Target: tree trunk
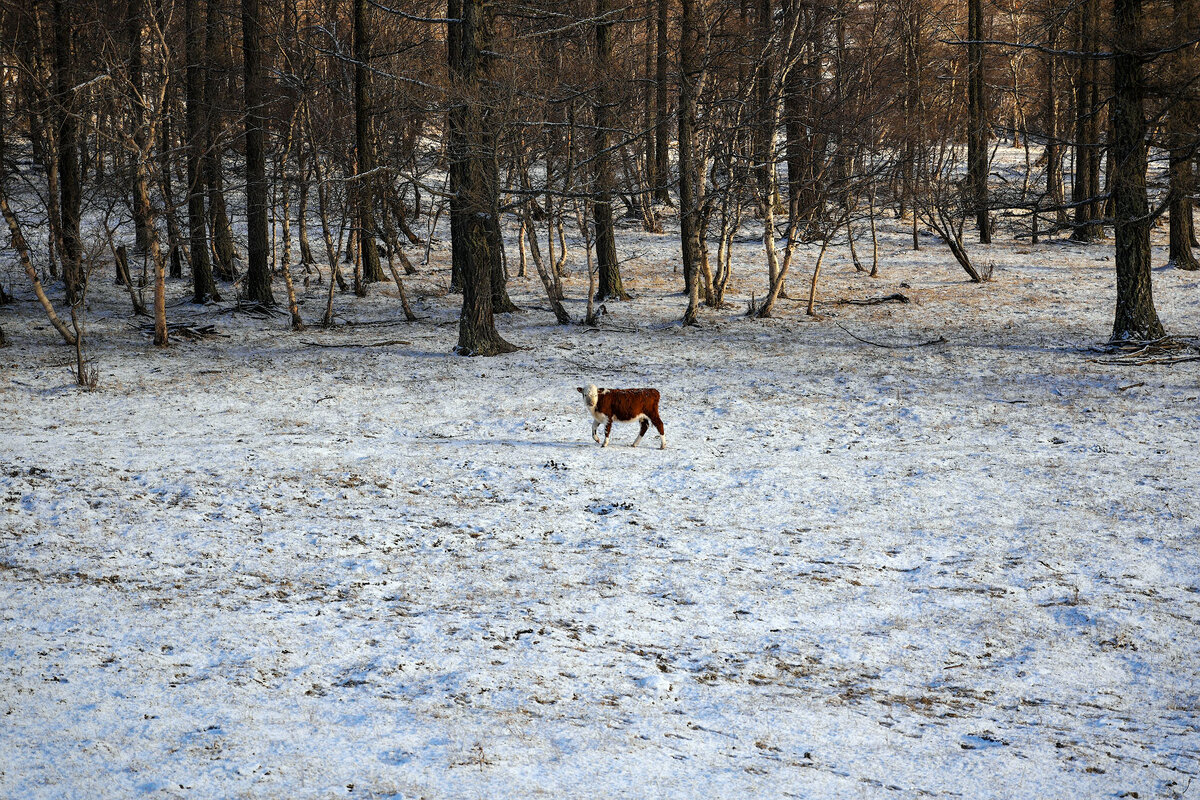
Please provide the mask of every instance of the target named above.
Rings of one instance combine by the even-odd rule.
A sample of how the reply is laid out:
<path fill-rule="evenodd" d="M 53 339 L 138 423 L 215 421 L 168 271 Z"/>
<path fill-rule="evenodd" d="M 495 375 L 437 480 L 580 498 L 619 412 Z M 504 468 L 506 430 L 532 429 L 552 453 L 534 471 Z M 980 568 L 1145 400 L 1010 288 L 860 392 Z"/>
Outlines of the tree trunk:
<path fill-rule="evenodd" d="M 1170 235 L 1170 262 L 1177 268 L 1187 270 L 1200 270 L 1200 264 L 1192 250 L 1194 227 L 1192 194 L 1195 190 L 1195 181 L 1192 161 L 1195 153 L 1198 116 L 1194 90 L 1184 89 L 1168 111 L 1168 146 L 1170 154 L 1170 207 L 1169 211 Z M 1195 32 L 1197 27 L 1196 0 L 1174 0 L 1177 30 Z M 1180 68 L 1176 86 L 1184 86 L 1200 67 L 1196 44 L 1192 44 L 1179 54 Z"/>
<path fill-rule="evenodd" d="M 57 128 L 57 166 L 59 182 L 59 202 L 61 219 L 62 269 L 68 304 L 73 305 L 79 301 L 83 288 L 84 278 L 81 261 L 82 252 L 80 237 L 81 197 L 81 181 L 78 151 L 78 131 L 76 119 L 75 80 L 72 49 L 73 27 L 67 8 L 69 0 L 53 0 L 52 9 L 54 25 L 55 81 Z"/>
<path fill-rule="evenodd" d="M 1058 108 L 1059 108 L 1057 85 L 1058 65 L 1058 57 L 1053 51 L 1058 49 L 1060 23 L 1058 14 L 1053 7 L 1049 7 L 1046 22 L 1048 33 L 1047 44 L 1051 52 L 1045 55 L 1045 78 L 1046 84 L 1044 88 L 1045 128 L 1046 192 L 1049 202 L 1056 208 L 1055 217 L 1058 225 L 1065 225 L 1067 221 L 1066 209 L 1062 207 L 1064 202 L 1061 137 Z"/>
<path fill-rule="evenodd" d="M 287 177 L 288 164 L 297 136 L 296 128 L 300 123 L 298 107 L 293 113 L 287 129 L 286 145 L 280 159 L 278 185 L 282 190 L 281 211 L 280 215 L 282 246 L 279 271 L 283 275 L 293 331 L 299 331 L 305 328 L 300 314 L 291 273 L 290 196 Z"/>
<path fill-rule="evenodd" d="M 987 114 L 983 60 L 983 23 L 982 0 L 968 0 L 968 40 L 967 44 L 968 74 L 968 149 L 967 159 L 968 180 L 972 194 L 972 199 L 980 243 L 991 242 L 990 219 L 988 204 L 988 155 Z"/>
<path fill-rule="evenodd" d="M 308 239 L 307 222 L 309 186 L 310 176 L 307 160 L 307 150 L 302 144 L 300 148 L 298 170 L 299 175 L 297 221 L 297 237 L 299 245 L 301 262 L 305 267 L 305 275 L 308 275 L 309 268 L 314 262 L 310 243 Z"/>
<path fill-rule="evenodd" d="M 913 3 L 912 7 L 905 15 L 905 29 L 907 33 L 905 47 L 906 82 L 905 109 L 909 117 L 908 129 L 905 138 L 905 193 L 912 205 L 912 249 L 917 252 L 920 248 L 919 237 L 919 196 L 925 145 L 925 107 L 923 102 L 922 71 L 925 51 L 921 36 L 923 24 L 920 3 Z"/>
<path fill-rule="evenodd" d="M 759 213 L 764 221 L 763 241 L 768 261 L 768 284 L 773 286 L 777 279 L 778 267 L 774 241 L 776 234 L 774 225 L 775 167 L 774 163 L 775 131 L 778 123 L 775 100 L 772 94 L 775 61 L 770 55 L 770 39 L 773 27 L 772 0 L 758 0 L 755 45 L 759 55 L 753 86 L 755 117 L 759 121 L 751 132 L 753 168 L 758 184 Z"/>
<path fill-rule="evenodd" d="M 1100 122 L 1098 48 L 1099 0 L 1083 0 L 1079 9 L 1079 66 L 1077 72 L 1075 92 L 1076 117 L 1075 121 L 1074 178 L 1072 197 L 1074 208 L 1072 239 L 1082 242 L 1098 241 L 1104 234 L 1100 220 L 1099 181 L 1100 147 Z"/>
<path fill-rule="evenodd" d="M 696 5 L 697 0 L 682 0 L 678 118 L 678 155 L 681 243 L 681 251 L 688 302 L 683 321 L 685 325 L 696 324 L 699 302 L 700 218 L 695 186 L 697 175 L 695 148 L 696 99 L 699 93 L 702 67 L 700 50 L 701 34 Z"/>
<path fill-rule="evenodd" d="M 1149 215 L 1146 178 L 1147 162 L 1147 124 L 1144 113 L 1142 63 L 1144 56 L 1142 0 L 1112 0 L 1112 16 L 1114 36 L 1112 115 L 1112 138 L 1109 154 L 1112 161 L 1111 188 L 1115 205 L 1115 255 L 1117 278 L 1117 295 L 1113 335 L 1113 341 L 1160 339 L 1166 334 L 1154 308 L 1151 281 L 1150 239 L 1151 221 Z"/>
<path fill-rule="evenodd" d="M 594 172 L 593 218 L 595 223 L 598 282 L 596 300 L 628 300 L 629 296 L 623 288 L 616 249 L 611 197 L 615 181 L 610 151 L 611 147 L 612 105 L 610 86 L 612 82 L 612 43 L 611 22 L 608 17 L 612 10 L 612 0 L 595 0 L 595 71 L 597 83 L 594 109 Z"/>
<path fill-rule="evenodd" d="M 58 316 L 51 302 L 45 293 L 30 256 L 29 248 L 23 235 L 18 221 L 8 202 L 2 185 L 0 188 L 0 211 L 3 215 L 10 231 L 12 248 L 16 250 L 23 269 L 30 280 L 36 296 L 46 312 L 49 320 L 68 345 L 76 345 L 76 337 Z"/>
<path fill-rule="evenodd" d="M 811 95 L 812 87 L 807 84 L 805 65 L 797 62 L 789 72 L 784 83 L 784 100 L 785 156 L 787 175 L 789 218 L 807 217 L 809 203 L 805 201 L 811 197 L 808 187 L 812 178 L 812 163 L 811 138 L 807 123 L 810 118 Z M 800 0 L 787 0 L 787 15 L 810 13 L 803 9 L 797 10 L 793 7 Z M 801 45 L 800 57 L 818 58 L 809 48 L 806 42 Z"/>
<path fill-rule="evenodd" d="M 656 179 L 654 194 L 655 201 L 665 204 L 670 204 L 670 168 L 668 119 L 669 115 L 668 82 L 669 55 L 668 48 L 668 13 L 670 0 L 657 0 L 655 89 L 656 93 L 655 173 Z"/>
<path fill-rule="evenodd" d="M 236 280 L 235 255 L 232 231 L 224 199 L 223 177 L 218 134 L 221 118 L 217 113 L 221 83 L 220 71 L 214 67 L 219 57 L 218 38 L 222 0 L 208 0 L 205 42 L 205 76 L 204 97 L 206 148 L 203 160 L 203 177 L 207 191 L 210 231 L 214 258 L 213 271 L 223 280 L 232 281 Z"/>
<path fill-rule="evenodd" d="M 260 0 L 242 0 L 242 19 L 244 70 L 244 89 L 248 255 L 248 268 L 245 287 L 245 299 L 267 305 L 274 305 L 269 267 L 268 220 L 268 201 L 265 150 L 263 70 L 262 58 Z"/>
<path fill-rule="evenodd" d="M 202 171 L 202 161 L 207 143 L 205 105 L 203 96 L 204 88 L 202 37 L 202 19 L 199 7 L 200 0 L 185 0 L 186 99 L 187 183 L 189 237 L 193 284 L 193 302 L 200 304 L 220 298 L 213 276 L 206 229 L 205 188 Z"/>
<path fill-rule="evenodd" d="M 139 154 L 135 166 L 134 183 L 135 201 L 141 208 L 141 212 L 151 224 L 151 233 L 148 244 L 152 261 L 154 265 L 154 298 L 153 303 L 155 324 L 154 345 L 162 347 L 168 346 L 168 333 L 165 308 L 165 289 L 166 267 L 165 259 L 160 249 L 157 236 L 154 230 L 154 220 L 150 202 L 149 182 L 147 164 L 144 154 Z"/>
<path fill-rule="evenodd" d="M 146 134 L 144 127 L 146 111 L 142 96 L 144 90 L 142 46 L 143 15 L 145 11 L 144 0 L 129 0 L 127 12 L 127 30 L 129 57 L 128 67 L 130 99 L 135 144 L 139 152 L 144 151 Z M 145 253 L 148 246 L 148 223 L 140 214 L 134 201 L 135 251 Z"/>
<path fill-rule="evenodd" d="M 526 239 L 529 248 L 529 252 L 542 283 L 552 310 L 556 317 L 558 324 L 569 324 L 571 320 L 569 315 L 562 304 L 562 299 L 557 290 L 542 256 L 529 207 L 527 203 L 522 209 Z"/>
<path fill-rule="evenodd" d="M 497 187 L 494 177 L 494 132 L 486 116 L 491 113 L 486 94 L 491 75 L 492 47 L 492 8 L 483 0 L 448 0 L 448 27 L 447 56 L 455 94 L 448 118 L 448 155 L 450 163 L 451 214 L 459 235 L 452 237 L 452 246 L 460 263 L 463 300 L 456 351 L 460 355 L 496 355 L 517 349 L 499 335 L 494 322 L 492 280 L 493 239 L 491 230 L 497 205 Z"/>
<path fill-rule="evenodd" d="M 164 93 L 164 107 L 159 110 L 158 139 L 159 160 L 158 167 L 158 187 L 163 199 L 163 215 L 165 219 L 167 231 L 167 257 L 172 277 L 182 276 L 182 259 L 188 251 L 183 242 L 183 238 L 178 226 L 173 188 L 173 168 L 172 157 L 175 150 L 173 139 L 171 106 L 174 83 L 170 83 Z M 152 229 L 149 236 L 152 241 L 157 237 Z M 136 189 L 134 201 L 137 208 Z M 158 24 L 163 24 L 161 18 Z"/>
<path fill-rule="evenodd" d="M 491 120 L 490 115 L 486 117 L 488 128 L 488 146 L 492 153 L 487 162 L 488 173 L 487 183 L 494 188 L 492 195 L 492 209 L 488 222 L 490 278 L 493 314 L 518 312 L 520 310 L 511 299 L 507 291 L 507 272 L 499 202 L 499 171 L 496 157 L 496 140 L 495 123 Z"/>
<path fill-rule="evenodd" d="M 656 30 L 657 18 L 655 0 L 647 0 L 645 11 L 646 26 L 644 48 L 644 67 L 643 74 L 645 88 L 643 94 L 643 127 L 645 131 L 645 171 L 646 183 L 645 190 L 651 194 L 642 196 L 647 207 L 649 204 L 658 181 L 656 166 L 657 138 L 657 128 L 654 103 L 655 93 L 652 83 L 655 66 L 654 42 L 656 41 Z"/>
<path fill-rule="evenodd" d="M 356 214 L 363 268 L 363 280 L 368 283 L 386 280 L 380 261 L 376 240 L 377 236 L 374 214 L 375 180 L 373 174 L 375 167 L 374 145 L 371 134 L 371 121 L 373 105 L 370 83 L 371 33 L 367 11 L 367 0 L 354 0 L 354 98 L 357 165 L 357 175 L 367 175 L 355 182 L 354 191 Z"/>

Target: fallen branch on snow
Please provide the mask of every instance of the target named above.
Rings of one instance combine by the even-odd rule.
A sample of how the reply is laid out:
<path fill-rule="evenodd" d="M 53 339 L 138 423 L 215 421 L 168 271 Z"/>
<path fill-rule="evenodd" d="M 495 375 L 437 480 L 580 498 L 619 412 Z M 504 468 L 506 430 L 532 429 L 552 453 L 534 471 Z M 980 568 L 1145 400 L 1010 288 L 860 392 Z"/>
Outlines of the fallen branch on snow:
<path fill-rule="evenodd" d="M 872 297 L 861 299 L 856 299 L 844 298 L 838 301 L 839 304 L 860 305 L 865 306 L 896 302 L 894 303 L 908 304 L 912 302 L 911 299 L 902 293 L 894 293 L 889 295 Z"/>
<path fill-rule="evenodd" d="M 935 339 L 924 342 L 895 344 L 876 342 L 859 336 L 850 331 L 835 320 L 834 324 L 850 336 L 859 341 L 874 346 L 883 348 L 896 349 L 912 348 L 923 347 L 948 342 L 945 338 L 940 336 Z"/>
<path fill-rule="evenodd" d="M 213 325 L 196 326 L 185 323 L 172 323 L 167 326 L 168 333 L 194 341 L 198 341 L 208 337 L 227 336 L 227 334 L 219 333 Z M 151 336 L 155 333 L 154 323 L 138 325 L 139 329 Z"/>
<path fill-rule="evenodd" d="M 1200 337 L 1186 336 L 1169 336 L 1152 340 L 1127 340 L 1111 341 L 1101 346 L 1091 347 L 1091 351 L 1113 355 L 1113 358 L 1093 358 L 1087 360 L 1094 363 L 1115 364 L 1127 366 L 1160 365 L 1171 365 L 1188 362 L 1200 361 Z"/>
<path fill-rule="evenodd" d="M 302 344 L 318 347 L 335 348 L 370 347 L 390 346 L 399 345 L 411 345 L 413 342 L 406 340 L 387 340 L 375 342 L 335 343 L 325 343 L 307 340 L 301 340 Z"/>

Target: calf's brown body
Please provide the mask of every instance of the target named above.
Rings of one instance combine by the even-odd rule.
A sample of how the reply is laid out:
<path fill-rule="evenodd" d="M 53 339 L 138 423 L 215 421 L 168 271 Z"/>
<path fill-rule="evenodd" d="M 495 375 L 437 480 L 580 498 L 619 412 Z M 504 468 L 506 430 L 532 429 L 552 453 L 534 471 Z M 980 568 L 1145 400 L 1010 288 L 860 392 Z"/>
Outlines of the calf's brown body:
<path fill-rule="evenodd" d="M 590 385 L 586 387 L 577 387 L 593 417 L 592 437 L 603 446 L 607 446 L 614 421 L 627 422 L 640 421 L 640 431 L 632 446 L 636 447 L 652 423 L 660 436 L 660 448 L 665 449 L 665 433 L 658 409 L 660 397 L 659 391 L 652 388 L 620 389 L 603 389 Z M 600 423 L 605 424 L 605 437 L 602 443 L 596 432 Z"/>

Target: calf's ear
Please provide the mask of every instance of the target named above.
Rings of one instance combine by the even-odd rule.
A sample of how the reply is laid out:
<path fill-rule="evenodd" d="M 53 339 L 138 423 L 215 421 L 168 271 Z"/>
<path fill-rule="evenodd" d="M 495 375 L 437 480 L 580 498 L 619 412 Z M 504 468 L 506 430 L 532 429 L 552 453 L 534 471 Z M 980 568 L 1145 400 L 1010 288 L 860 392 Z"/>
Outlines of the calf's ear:
<path fill-rule="evenodd" d="M 576 389 L 579 393 L 584 394 L 586 390 L 582 387 L 576 387 Z"/>

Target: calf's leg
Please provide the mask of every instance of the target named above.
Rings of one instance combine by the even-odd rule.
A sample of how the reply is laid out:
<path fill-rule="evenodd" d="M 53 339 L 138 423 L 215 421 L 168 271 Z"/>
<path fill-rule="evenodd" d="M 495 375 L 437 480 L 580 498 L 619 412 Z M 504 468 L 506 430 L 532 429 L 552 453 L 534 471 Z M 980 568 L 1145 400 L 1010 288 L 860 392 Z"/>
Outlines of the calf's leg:
<path fill-rule="evenodd" d="M 640 421 L 640 431 L 637 437 L 631 446 L 633 447 L 637 447 L 639 443 L 649 428 L 649 421 L 644 416 Z"/>
<path fill-rule="evenodd" d="M 660 449 L 666 449 L 664 425 L 656 412 L 650 419 L 650 420 L 654 425 L 660 436 Z M 645 423 L 643 423 L 643 433 L 645 430 Z"/>

